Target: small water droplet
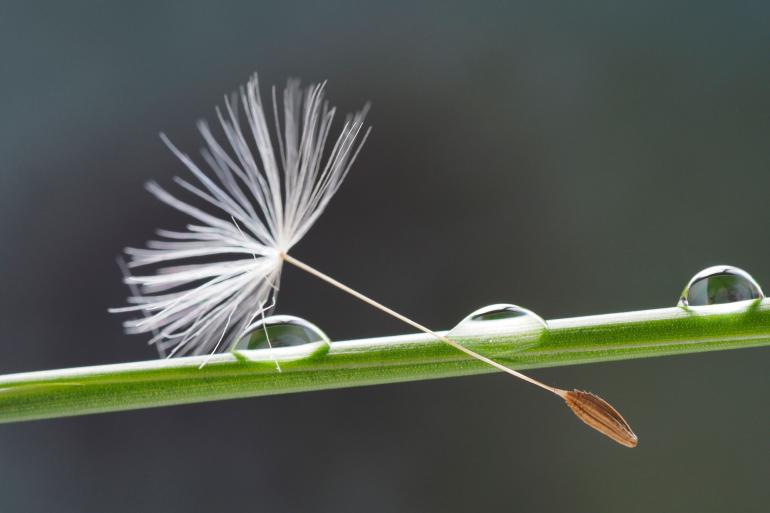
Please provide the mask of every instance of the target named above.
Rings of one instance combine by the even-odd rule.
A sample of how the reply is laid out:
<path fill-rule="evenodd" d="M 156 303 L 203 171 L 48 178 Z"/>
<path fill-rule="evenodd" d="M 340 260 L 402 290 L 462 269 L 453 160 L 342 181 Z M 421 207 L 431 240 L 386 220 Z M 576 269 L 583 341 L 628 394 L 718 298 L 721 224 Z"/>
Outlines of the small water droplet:
<path fill-rule="evenodd" d="M 730 303 L 765 298 L 761 288 L 751 275 L 742 269 L 726 265 L 719 265 L 702 270 L 693 277 L 682 292 L 678 306 L 700 306 Z"/>
<path fill-rule="evenodd" d="M 514 336 L 517 341 L 517 348 L 522 349 L 537 344 L 546 328 L 546 323 L 540 316 L 529 310 L 512 304 L 495 304 L 478 309 L 466 317 L 447 334 L 448 337 L 464 344 L 482 344 L 491 350 L 496 340 L 505 339 L 504 349 L 510 350 L 510 341 Z M 479 346 L 474 350 L 481 350 Z"/>
<path fill-rule="evenodd" d="M 466 320 L 479 321 L 499 320 L 506 319 L 511 319 L 533 315 L 542 321 L 538 316 L 529 310 L 510 304 L 494 304 L 479 309 L 470 314 Z"/>
<path fill-rule="evenodd" d="M 256 322 L 250 326 L 249 331 L 235 346 L 233 350 L 253 350 L 271 347 L 275 348 L 295 346 L 320 342 L 328 343 L 329 339 L 325 333 L 313 324 L 301 318 L 287 315 L 275 315 Z"/>

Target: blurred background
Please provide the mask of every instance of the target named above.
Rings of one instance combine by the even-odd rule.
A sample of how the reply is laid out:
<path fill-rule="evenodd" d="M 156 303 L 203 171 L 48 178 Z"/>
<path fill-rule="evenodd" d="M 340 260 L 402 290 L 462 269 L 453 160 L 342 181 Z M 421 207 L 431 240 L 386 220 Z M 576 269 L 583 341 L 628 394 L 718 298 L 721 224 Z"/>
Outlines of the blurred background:
<path fill-rule="evenodd" d="M 265 86 L 298 76 L 307 81 L 329 79 L 329 98 L 347 112 L 371 100 L 373 132 L 353 171 L 327 212 L 294 254 L 435 329 L 449 328 L 477 306 L 513 301 L 550 318 L 670 306 L 693 273 L 712 264 L 736 264 L 770 287 L 767 193 L 770 183 L 770 7 L 764 2 L 723 5 L 653 2 L 621 6 L 559 2 L 537 4 L 273 2 L 3 2 L 0 6 L 0 304 L 0 372 L 5 373 L 156 358 L 143 338 L 122 335 L 119 318 L 106 312 L 126 297 L 114 259 L 125 245 L 141 245 L 157 226 L 178 227 L 184 220 L 142 190 L 151 177 L 168 186 L 173 175 L 185 172 L 156 136 L 162 130 L 190 154 L 202 143 L 193 125 L 257 69 Z M 581 425 L 562 405 L 530 386 L 494 375 L 234 401 L 0 426 L 0 511 L 208 512 L 246 509 L 266 512 L 659 511 L 695 512 L 768 511 L 769 351 L 755 349 L 533 371 L 533 375 L 551 384 L 595 390 L 619 407 L 641 436 L 638 450 L 625 450 Z M 336 339 L 402 333 L 402 325 L 294 269 L 287 269 L 278 312 L 307 317 Z"/>

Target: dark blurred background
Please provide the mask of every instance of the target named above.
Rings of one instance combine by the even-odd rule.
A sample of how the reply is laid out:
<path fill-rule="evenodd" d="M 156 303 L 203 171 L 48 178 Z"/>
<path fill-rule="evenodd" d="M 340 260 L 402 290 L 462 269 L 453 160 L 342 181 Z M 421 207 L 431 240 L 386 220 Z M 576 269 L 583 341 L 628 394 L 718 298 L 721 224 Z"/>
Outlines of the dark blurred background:
<path fill-rule="evenodd" d="M 728 263 L 748 269 L 763 284 L 770 285 L 767 192 L 770 185 L 770 7 L 764 2 L 717 6 L 648 2 L 622 6 L 561 2 L 525 5 L 389 2 L 367 5 L 332 2 L 157 2 L 96 3 L 48 2 L 0 3 L 0 326 L 0 373 L 156 358 L 142 338 L 122 335 L 119 318 L 105 312 L 126 297 L 114 259 L 125 244 L 141 245 L 157 226 L 178 227 L 183 220 L 143 191 L 143 182 L 185 172 L 156 137 L 161 130 L 190 153 L 201 144 L 193 123 L 258 69 L 265 86 L 297 75 L 307 81 L 329 79 L 329 98 L 347 112 L 371 100 L 372 135 L 342 190 L 295 255 L 434 328 L 448 328 L 473 309 L 494 302 L 517 302 L 549 318 L 669 306 L 693 273 L 711 264 Z M 596 390 L 619 407 L 641 435 L 639 449 L 622 449 L 578 423 L 560 404 L 532 387 L 495 375 L 196 405 L 0 426 L 0 511 L 208 512 L 212 511 L 327 512 L 595 511 L 764 512 L 769 507 L 768 350 L 758 349 L 533 371 L 548 383 Z M 337 339 L 404 332 L 404 327 L 292 268 L 287 271 L 278 311 L 307 317 Z"/>

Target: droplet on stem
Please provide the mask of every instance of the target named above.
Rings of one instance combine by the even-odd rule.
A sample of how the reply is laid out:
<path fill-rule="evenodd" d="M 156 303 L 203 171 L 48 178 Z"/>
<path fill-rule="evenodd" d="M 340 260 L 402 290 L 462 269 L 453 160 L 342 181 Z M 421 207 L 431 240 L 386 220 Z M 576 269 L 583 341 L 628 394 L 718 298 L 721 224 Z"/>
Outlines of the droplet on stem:
<path fill-rule="evenodd" d="M 546 329 L 546 323 L 540 316 L 530 310 L 511 304 L 493 304 L 476 310 L 467 316 L 447 334 L 450 339 L 470 342 L 476 340 L 480 342 L 490 342 L 499 337 L 510 338 L 514 333 L 518 342 L 517 349 L 522 349 L 537 344 L 542 334 Z"/>
<path fill-rule="evenodd" d="M 533 319 L 540 324 L 545 325 L 544 321 L 536 314 L 530 310 L 517 305 L 500 303 L 486 306 L 471 313 L 464 321 L 484 321 L 510 319 L 515 319 L 524 317 L 529 319 Z"/>
<path fill-rule="evenodd" d="M 683 290 L 678 305 L 683 306 L 701 306 L 730 303 L 741 301 L 763 299 L 764 295 L 759 285 L 749 273 L 736 267 L 725 265 L 720 265 L 707 268 L 701 271 L 694 276 Z"/>
<path fill-rule="evenodd" d="M 287 315 L 275 315 L 256 322 L 249 327 L 249 332 L 237 342 L 233 350 L 250 350 L 296 346 L 319 342 L 329 342 L 328 336 L 319 328 L 310 322 L 298 317 Z"/>

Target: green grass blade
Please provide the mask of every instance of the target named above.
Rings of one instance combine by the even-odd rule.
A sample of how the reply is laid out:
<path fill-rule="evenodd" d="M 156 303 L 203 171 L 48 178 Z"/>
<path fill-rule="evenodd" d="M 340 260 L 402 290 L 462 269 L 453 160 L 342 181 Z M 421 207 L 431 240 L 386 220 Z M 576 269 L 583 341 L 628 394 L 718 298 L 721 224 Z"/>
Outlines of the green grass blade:
<path fill-rule="evenodd" d="M 0 376 L 0 423 L 258 396 L 468 375 L 495 371 L 491 367 L 472 359 L 426 334 L 407 335 L 304 345 L 273 350 L 257 350 L 215 355 L 211 357 L 193 357 L 24 373 Z M 464 334 L 458 341 L 517 370 L 770 345 L 770 300 L 694 308 L 689 310 L 680 307 L 553 320 L 532 344 L 532 334 L 515 330 L 490 338 Z M 275 359 L 280 362 L 282 373 L 276 370 Z"/>

